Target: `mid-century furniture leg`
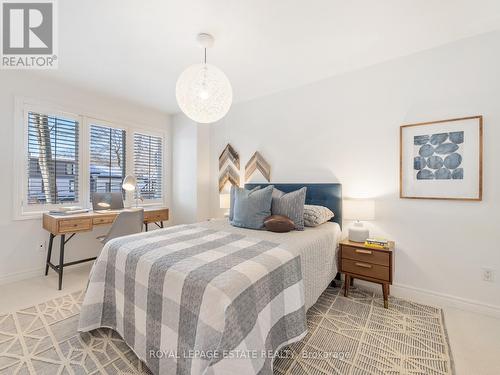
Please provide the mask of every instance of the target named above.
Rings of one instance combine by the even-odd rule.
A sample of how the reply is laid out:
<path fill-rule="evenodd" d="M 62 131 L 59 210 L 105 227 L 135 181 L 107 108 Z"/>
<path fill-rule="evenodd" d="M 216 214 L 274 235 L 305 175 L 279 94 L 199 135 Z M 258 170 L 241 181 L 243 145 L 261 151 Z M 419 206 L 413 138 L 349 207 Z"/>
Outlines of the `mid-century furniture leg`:
<path fill-rule="evenodd" d="M 64 265 L 64 256 L 65 238 L 65 234 L 62 234 L 60 238 L 60 250 L 59 269 L 59 284 L 58 282 L 59 290 L 63 289 L 62 288 L 63 271 Z"/>
<path fill-rule="evenodd" d="M 383 294 L 384 304 L 384 308 L 388 308 L 388 302 L 389 288 L 389 284 L 385 283 L 383 285 L 382 283 L 383 289 Z"/>
<path fill-rule="evenodd" d="M 146 221 L 145 226 L 145 231 L 148 232 L 148 224 Z"/>
<path fill-rule="evenodd" d="M 51 261 L 51 257 L 53 242 L 53 240 L 55 236 L 51 233 L 49 235 L 49 240 L 47 256 L 45 272 L 45 276 L 49 275 L 48 274 L 49 266 L 49 262 Z"/>
<path fill-rule="evenodd" d="M 348 295 L 349 286 L 351 281 L 351 279 L 350 275 L 345 275 L 344 288 L 344 296 L 347 297 Z"/>

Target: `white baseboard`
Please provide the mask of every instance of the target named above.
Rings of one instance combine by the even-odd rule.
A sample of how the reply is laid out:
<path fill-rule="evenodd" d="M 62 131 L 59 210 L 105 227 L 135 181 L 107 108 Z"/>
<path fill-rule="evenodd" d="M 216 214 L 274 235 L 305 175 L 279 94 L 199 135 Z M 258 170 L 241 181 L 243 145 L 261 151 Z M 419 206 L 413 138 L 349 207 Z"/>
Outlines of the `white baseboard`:
<path fill-rule="evenodd" d="M 18 272 L 0 276 L 0 285 L 8 284 L 14 282 L 23 280 L 39 276 L 44 275 L 44 268 L 38 268 L 40 269 L 35 269 L 31 270 Z"/>
<path fill-rule="evenodd" d="M 424 289 L 402 284 L 396 284 L 391 285 L 391 295 L 410 300 L 415 302 L 442 308 L 454 308 L 494 317 L 500 319 L 500 306 L 493 305 L 474 300 L 459 297 L 447 294 Z M 364 287 L 368 288 L 381 294 L 381 287 L 378 285 L 360 280 L 355 279 L 355 283 L 358 283 Z"/>
<path fill-rule="evenodd" d="M 32 278 L 44 276 L 45 272 L 45 267 L 24 271 L 9 274 L 0 276 L 0 285 L 2 285 L 24 280 Z M 70 266 L 64 268 L 64 274 L 78 268 L 88 265 L 87 263 L 82 263 L 75 265 Z M 49 275 L 54 274 L 54 271 L 51 269 L 49 269 Z"/>
<path fill-rule="evenodd" d="M 443 308 L 450 307 L 494 317 L 500 319 L 500 307 L 475 300 L 455 296 L 443 293 L 431 291 L 402 284 L 394 284 L 392 287 L 392 291 L 394 295 L 406 298 L 418 302 Z"/>

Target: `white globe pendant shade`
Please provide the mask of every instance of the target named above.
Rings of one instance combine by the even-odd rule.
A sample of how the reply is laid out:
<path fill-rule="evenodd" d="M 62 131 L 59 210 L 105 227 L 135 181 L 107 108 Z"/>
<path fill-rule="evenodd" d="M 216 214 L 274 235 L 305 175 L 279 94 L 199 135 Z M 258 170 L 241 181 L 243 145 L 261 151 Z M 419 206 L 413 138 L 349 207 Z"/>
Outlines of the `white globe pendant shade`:
<path fill-rule="evenodd" d="M 232 87 L 227 77 L 221 70 L 214 66 L 209 64 L 204 63 L 189 66 L 178 78 L 176 86 L 176 99 L 181 109 L 189 118 L 198 123 L 212 123 L 217 121 L 224 117 L 229 110 L 232 103 Z"/>

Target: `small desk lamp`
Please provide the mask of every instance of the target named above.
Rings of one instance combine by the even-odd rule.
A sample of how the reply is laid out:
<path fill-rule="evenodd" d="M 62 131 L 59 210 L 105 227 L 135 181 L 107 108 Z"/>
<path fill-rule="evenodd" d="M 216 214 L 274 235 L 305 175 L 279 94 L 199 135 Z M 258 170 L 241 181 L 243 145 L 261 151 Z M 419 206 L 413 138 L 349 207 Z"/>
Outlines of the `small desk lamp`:
<path fill-rule="evenodd" d="M 364 242 L 369 236 L 369 232 L 368 228 L 364 227 L 362 220 L 375 220 L 375 203 L 373 200 L 361 199 L 347 199 L 343 201 L 343 214 L 345 219 L 350 220 L 355 220 L 355 221 L 348 231 L 348 237 L 350 241 L 357 242 Z"/>
<path fill-rule="evenodd" d="M 124 179 L 122 184 L 122 188 L 126 191 L 128 192 L 132 192 L 136 190 L 137 182 L 136 177 L 132 175 L 127 175 Z M 136 207 L 138 207 L 138 193 L 136 196 Z"/>

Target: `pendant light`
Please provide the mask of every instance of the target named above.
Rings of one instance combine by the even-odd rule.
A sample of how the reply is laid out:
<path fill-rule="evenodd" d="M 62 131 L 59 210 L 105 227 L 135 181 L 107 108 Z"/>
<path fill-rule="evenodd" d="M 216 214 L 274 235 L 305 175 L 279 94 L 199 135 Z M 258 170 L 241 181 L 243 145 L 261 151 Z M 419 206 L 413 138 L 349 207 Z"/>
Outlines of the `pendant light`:
<path fill-rule="evenodd" d="M 176 96 L 177 102 L 180 108 L 185 115 L 197 123 L 212 123 L 217 121 L 224 117 L 228 112 L 232 102 L 232 87 L 227 77 L 221 70 L 214 66 L 206 63 L 207 49 L 213 46 L 214 42 L 213 35 L 202 33 L 197 36 L 197 40 L 199 44 L 204 50 L 204 62 L 200 64 L 195 64 L 190 66 L 182 72 L 177 81 L 176 88 Z"/>

